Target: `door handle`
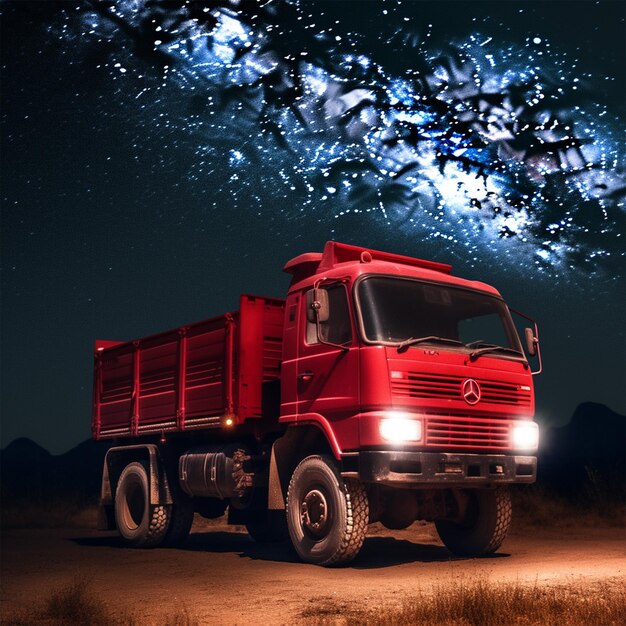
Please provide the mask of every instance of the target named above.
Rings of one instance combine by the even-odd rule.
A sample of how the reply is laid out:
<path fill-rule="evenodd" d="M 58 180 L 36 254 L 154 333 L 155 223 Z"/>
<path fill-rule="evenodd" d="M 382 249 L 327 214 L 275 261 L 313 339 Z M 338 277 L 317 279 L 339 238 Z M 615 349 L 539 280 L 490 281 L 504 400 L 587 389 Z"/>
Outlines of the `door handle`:
<path fill-rule="evenodd" d="M 306 382 L 310 381 L 313 377 L 314 373 L 310 371 L 299 373 L 298 378 L 301 380 Z"/>

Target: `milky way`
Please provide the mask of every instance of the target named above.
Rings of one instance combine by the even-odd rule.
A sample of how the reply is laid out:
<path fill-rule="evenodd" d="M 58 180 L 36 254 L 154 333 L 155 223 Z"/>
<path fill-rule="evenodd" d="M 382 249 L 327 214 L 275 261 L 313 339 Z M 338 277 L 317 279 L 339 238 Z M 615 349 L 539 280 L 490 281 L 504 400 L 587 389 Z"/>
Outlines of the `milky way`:
<path fill-rule="evenodd" d="M 612 76 L 592 75 L 578 69 L 578 60 L 557 49 L 547 38 L 529 33 L 524 44 L 510 44 L 490 34 L 489 24 L 476 24 L 476 31 L 442 45 L 429 24 L 422 24 L 419 33 L 401 11 L 402 3 L 378 2 L 381 20 L 392 20 L 395 27 L 383 43 L 405 59 L 381 63 L 368 54 L 368 39 L 355 29 L 347 32 L 312 3 L 269 2 L 261 3 L 211 2 L 180 6 L 138 0 L 65 9 L 62 23 L 50 28 L 65 41 L 79 44 L 79 54 L 101 49 L 97 68 L 107 70 L 120 98 L 139 112 L 143 133 L 160 136 L 165 144 L 173 136 L 194 143 L 196 158 L 187 175 L 187 183 L 201 189 L 219 167 L 226 170 L 222 185 L 237 202 L 260 202 L 270 189 L 285 220 L 299 219 L 303 213 L 328 224 L 331 235 L 341 220 L 358 213 L 377 226 L 425 241 L 443 241 L 469 264 L 491 254 L 512 272 L 521 266 L 564 279 L 581 270 L 590 275 L 620 276 L 624 253 L 623 234 L 626 186 L 623 121 L 590 95 Z"/>

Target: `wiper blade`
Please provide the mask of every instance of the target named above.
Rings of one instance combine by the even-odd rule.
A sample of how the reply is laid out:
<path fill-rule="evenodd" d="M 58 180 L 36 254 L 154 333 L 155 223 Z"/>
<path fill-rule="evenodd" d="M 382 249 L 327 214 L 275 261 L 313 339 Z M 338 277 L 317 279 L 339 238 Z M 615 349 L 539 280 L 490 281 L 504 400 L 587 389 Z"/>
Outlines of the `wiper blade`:
<path fill-rule="evenodd" d="M 471 362 L 483 355 L 491 352 L 498 351 L 514 354 L 517 356 L 524 356 L 523 353 L 517 350 L 496 345 L 491 344 L 470 353 L 469 357 Z M 466 344 L 470 347 L 471 347 L 471 344 Z M 471 343 L 477 343 L 476 341 Z"/>
<path fill-rule="evenodd" d="M 457 345 L 463 345 L 461 341 L 441 337 L 433 336 L 424 336 L 426 337 L 414 338 L 412 337 L 399 343 L 397 346 L 398 353 L 402 353 L 408 350 L 410 346 L 428 342 L 439 343 L 447 343 Z"/>

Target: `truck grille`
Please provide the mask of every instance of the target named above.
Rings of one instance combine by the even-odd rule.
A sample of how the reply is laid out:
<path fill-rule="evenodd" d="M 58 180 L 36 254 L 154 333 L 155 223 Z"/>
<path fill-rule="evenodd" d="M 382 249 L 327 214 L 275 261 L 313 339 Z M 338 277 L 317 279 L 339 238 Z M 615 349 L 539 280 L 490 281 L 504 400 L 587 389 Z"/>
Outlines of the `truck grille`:
<path fill-rule="evenodd" d="M 408 371 L 403 378 L 391 378 L 391 388 L 392 394 L 399 397 L 418 398 L 428 398 L 450 400 L 462 400 L 462 384 L 468 377 L 432 374 L 422 374 Z M 479 378 L 475 378 L 481 388 L 481 402 L 496 404 L 513 405 L 521 407 L 530 407 L 531 390 L 523 390 L 519 384 L 485 380 Z"/>
<path fill-rule="evenodd" d="M 510 422 L 498 419 L 490 419 L 462 416 L 448 416 L 430 415 L 425 418 L 425 435 L 424 439 L 427 446 L 457 449 L 506 450 L 511 448 L 509 433 L 510 433 Z"/>

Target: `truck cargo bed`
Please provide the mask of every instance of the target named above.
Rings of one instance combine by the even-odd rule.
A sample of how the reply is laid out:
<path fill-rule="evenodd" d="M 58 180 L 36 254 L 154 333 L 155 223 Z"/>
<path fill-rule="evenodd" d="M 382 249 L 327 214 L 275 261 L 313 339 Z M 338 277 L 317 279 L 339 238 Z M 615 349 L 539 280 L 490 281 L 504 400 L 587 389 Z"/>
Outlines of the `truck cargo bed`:
<path fill-rule="evenodd" d="M 261 417 L 263 383 L 279 379 L 282 350 L 283 300 L 244 295 L 240 299 L 240 306 L 238 311 L 141 339 L 124 343 L 96 341 L 92 427 L 95 439 L 204 428 L 219 427 L 224 419 L 229 418 L 236 424 L 251 418 Z"/>

